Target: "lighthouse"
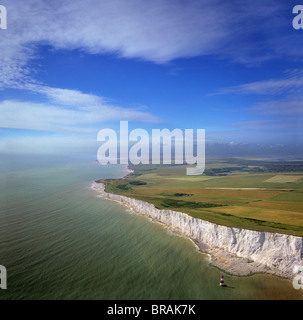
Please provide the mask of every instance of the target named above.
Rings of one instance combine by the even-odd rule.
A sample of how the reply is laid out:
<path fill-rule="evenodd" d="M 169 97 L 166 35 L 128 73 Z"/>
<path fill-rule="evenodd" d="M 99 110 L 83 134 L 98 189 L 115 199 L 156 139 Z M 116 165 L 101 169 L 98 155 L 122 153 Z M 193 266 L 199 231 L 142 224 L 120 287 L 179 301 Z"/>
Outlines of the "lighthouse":
<path fill-rule="evenodd" d="M 224 278 L 223 275 L 221 275 L 220 284 L 221 287 L 225 287 L 226 286 L 224 282 Z"/>

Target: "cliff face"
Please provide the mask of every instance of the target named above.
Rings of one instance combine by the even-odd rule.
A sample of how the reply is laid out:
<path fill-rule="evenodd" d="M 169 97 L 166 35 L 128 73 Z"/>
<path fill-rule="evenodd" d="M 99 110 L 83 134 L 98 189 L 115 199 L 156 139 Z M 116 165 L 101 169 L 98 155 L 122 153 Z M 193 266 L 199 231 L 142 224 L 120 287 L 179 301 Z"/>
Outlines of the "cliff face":
<path fill-rule="evenodd" d="M 288 277 L 293 276 L 293 271 L 294 267 L 303 264 L 303 238 L 289 235 L 266 232 L 261 232 L 243 229 L 222 226 L 192 217 L 184 213 L 170 210 L 160 210 L 154 207 L 154 205 L 138 200 L 124 196 L 108 193 L 104 191 L 104 185 L 100 183 L 94 183 L 92 187 L 96 190 L 101 193 L 103 197 L 119 202 L 129 208 L 140 214 L 147 216 L 152 219 L 162 223 L 169 227 L 170 229 L 190 238 L 198 243 L 203 243 L 213 248 L 220 249 L 240 258 L 248 259 L 260 265 L 264 266 L 263 270 L 283 276 Z"/>

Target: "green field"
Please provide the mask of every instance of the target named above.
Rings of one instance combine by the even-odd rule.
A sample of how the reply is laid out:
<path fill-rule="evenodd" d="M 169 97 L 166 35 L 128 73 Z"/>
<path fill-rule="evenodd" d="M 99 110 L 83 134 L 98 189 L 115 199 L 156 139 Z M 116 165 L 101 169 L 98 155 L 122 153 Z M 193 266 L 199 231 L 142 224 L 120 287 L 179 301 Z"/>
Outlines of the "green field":
<path fill-rule="evenodd" d="M 194 217 L 223 225 L 262 231 L 268 231 L 303 236 L 303 161 L 276 162 L 260 160 L 234 158 L 236 159 L 213 159 L 208 161 L 204 175 L 198 176 L 185 176 L 186 166 L 162 165 L 144 165 L 132 166 L 134 173 L 122 179 L 115 179 L 100 180 L 106 184 L 106 191 L 131 197 L 152 203 L 158 208 L 185 212 Z"/>

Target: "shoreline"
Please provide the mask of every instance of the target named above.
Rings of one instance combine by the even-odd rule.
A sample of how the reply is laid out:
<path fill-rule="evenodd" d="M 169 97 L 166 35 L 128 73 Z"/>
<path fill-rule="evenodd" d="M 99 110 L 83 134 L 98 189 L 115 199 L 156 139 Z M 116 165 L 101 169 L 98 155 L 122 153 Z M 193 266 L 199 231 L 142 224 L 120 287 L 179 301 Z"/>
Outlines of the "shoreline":
<path fill-rule="evenodd" d="M 212 265 L 230 274 L 237 276 L 248 276 L 256 274 L 270 274 L 284 278 L 290 279 L 294 276 L 293 271 L 294 266 L 303 265 L 302 257 L 303 251 L 303 238 L 273 233 L 263 232 L 219 226 L 203 220 L 193 218 L 185 213 L 168 210 L 155 209 L 154 205 L 143 201 L 128 197 L 105 192 L 105 184 L 101 183 L 93 182 L 90 188 L 98 192 L 101 197 L 118 202 L 132 212 L 148 218 L 153 222 L 159 223 L 170 231 L 187 238 L 192 241 L 200 252 L 208 256 L 208 262 Z M 255 246 L 251 249 L 252 241 L 257 241 L 256 236 L 261 237 L 263 242 L 261 246 Z M 224 245 L 225 241 L 238 243 L 236 250 L 228 245 Z M 275 241 L 279 247 L 287 246 L 280 251 L 275 246 Z M 244 234 L 237 240 L 235 234 Z M 290 250 L 294 250 L 298 257 L 293 257 L 293 251 Z M 283 265 L 283 251 L 286 261 Z M 274 239 L 282 237 L 281 242 Z M 207 234 L 203 239 L 203 233 Z M 224 239 L 227 235 L 230 239 Z M 265 245 L 266 239 L 269 244 Z M 198 226 L 192 226 L 198 223 Z M 242 253 L 246 251 L 249 253 Z"/>

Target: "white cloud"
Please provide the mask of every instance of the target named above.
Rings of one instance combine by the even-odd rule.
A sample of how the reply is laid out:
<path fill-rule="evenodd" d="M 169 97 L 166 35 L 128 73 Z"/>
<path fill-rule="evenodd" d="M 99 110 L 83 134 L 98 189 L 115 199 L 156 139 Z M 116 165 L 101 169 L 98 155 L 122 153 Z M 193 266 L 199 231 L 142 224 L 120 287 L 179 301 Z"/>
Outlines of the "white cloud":
<path fill-rule="evenodd" d="M 56 88 L 46 86 L 36 85 L 32 85 L 29 89 L 34 92 L 37 92 L 44 95 L 48 98 L 53 102 L 57 104 L 71 106 L 76 106 L 86 108 L 90 106 L 106 105 L 106 99 L 102 97 L 96 95 L 83 93 L 81 91 L 68 89 Z"/>
<path fill-rule="evenodd" d="M 270 0 L 257 0 L 253 2 L 238 0 L 229 1 L 209 0 L 189 0 L 185 1 L 165 0 L 118 0 L 54 1 L 38 0 L 16 1 L 2 0 L 8 11 L 8 29 L 1 33 L 0 86 L 10 86 L 15 83 L 27 83 L 34 81 L 29 72 L 34 70 L 31 63 L 38 55 L 35 49 L 41 44 L 46 44 L 55 49 L 80 50 L 92 54 L 115 53 L 118 57 L 137 58 L 162 63 L 178 58 L 212 54 L 244 62 L 252 60 L 262 61 L 271 57 L 288 54 L 291 47 L 296 47 L 297 55 L 302 56 L 302 51 L 297 38 L 290 37 L 287 33 L 290 27 L 285 14 L 288 8 L 284 1 Z M 287 47 L 283 46 L 283 52 L 279 52 L 282 43 L 288 43 Z"/>
<path fill-rule="evenodd" d="M 46 103 L 40 103 L 19 101 L 7 100 L 0 102 L 0 127 L 61 132 L 80 132 L 85 133 L 94 132 L 98 129 L 98 125 L 107 121 L 123 121 L 121 120 L 148 122 L 160 122 L 159 118 L 147 112 L 139 111 L 129 108 L 124 108 L 107 103 L 105 99 L 95 95 L 85 94 L 79 91 L 67 89 L 62 89 L 36 85 L 30 85 L 31 91 L 37 92 L 43 94 L 49 98 L 50 102 Z"/>
<path fill-rule="evenodd" d="M 91 54 L 114 53 L 122 57 L 143 59 L 158 62 L 163 62 L 184 56 L 192 56 L 210 53 L 223 43 L 228 29 L 222 28 L 215 22 L 214 15 L 219 21 L 226 20 L 224 12 L 217 11 L 214 3 L 220 3 L 216 0 L 211 4 L 207 1 L 192 1 L 187 5 L 168 0 L 157 0 L 151 1 L 131 0 L 125 1 L 117 0 L 57 1 L 29 0 L 20 2 L 4 1 L 8 12 L 8 29 L 1 33 L 0 84 L 8 86 L 17 81 L 21 84 L 23 80 L 29 82 L 30 78 L 27 69 L 31 61 L 38 56 L 34 48 L 40 44 L 47 44 L 56 49 L 79 49 Z"/>

